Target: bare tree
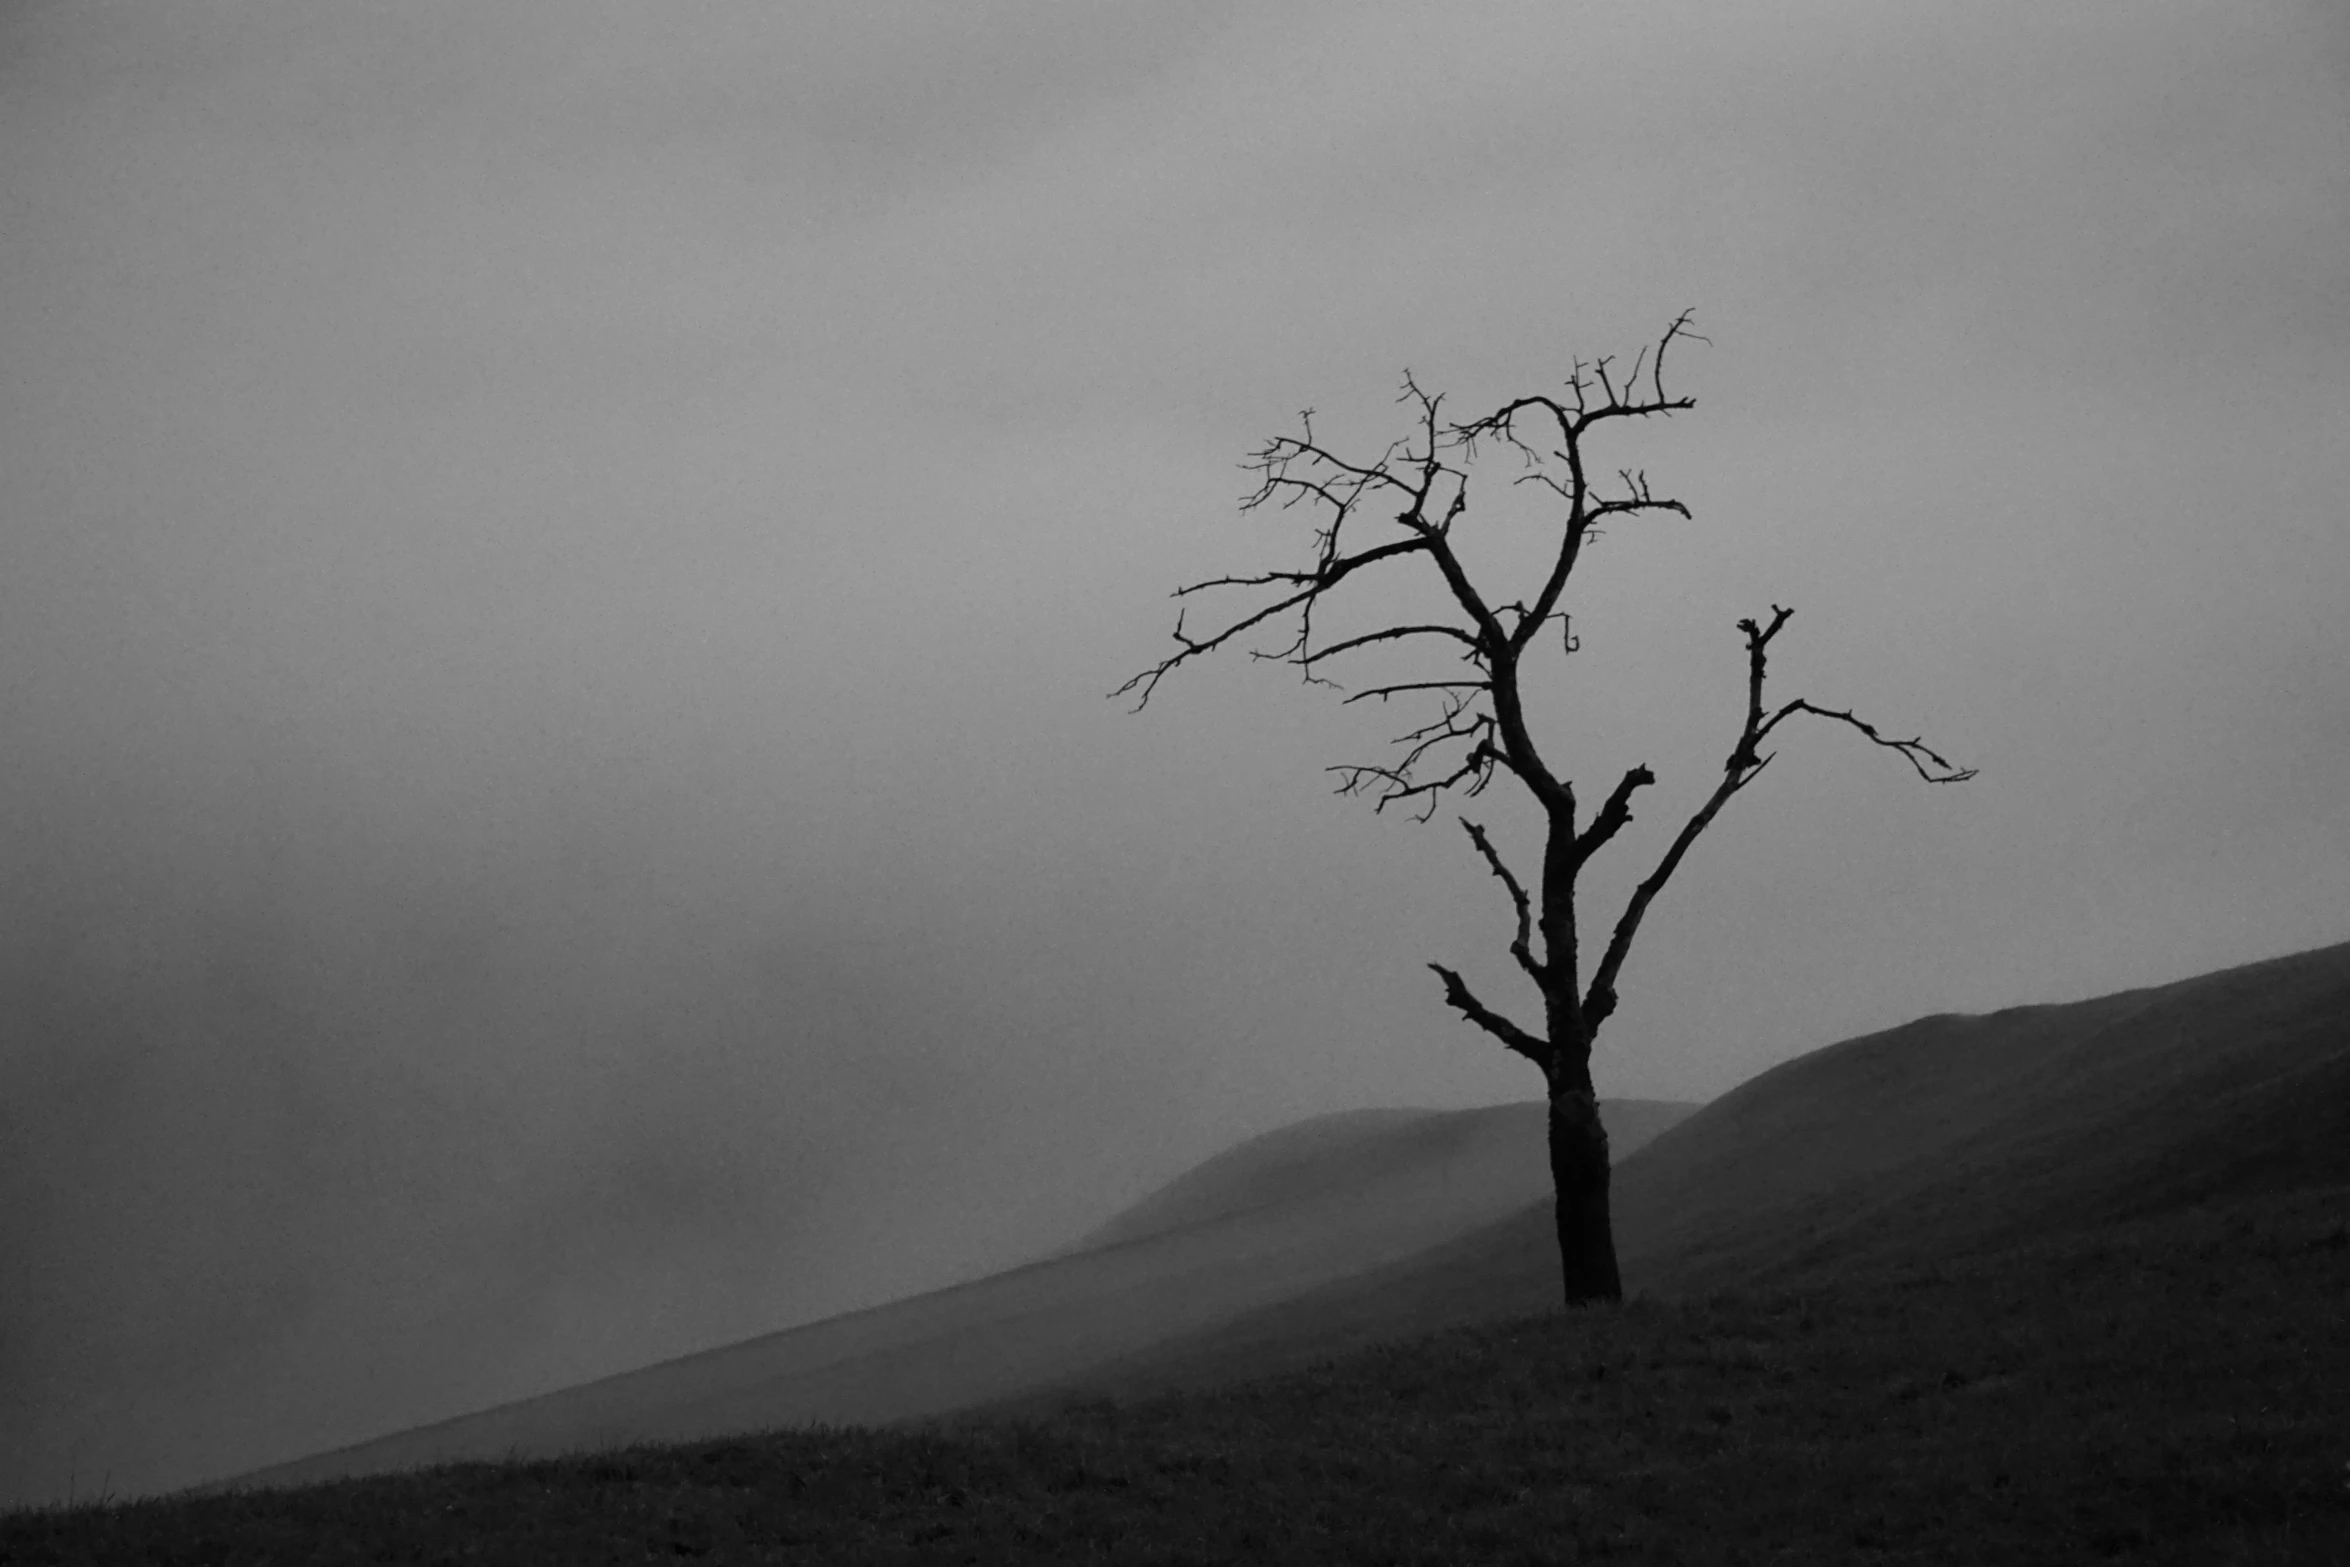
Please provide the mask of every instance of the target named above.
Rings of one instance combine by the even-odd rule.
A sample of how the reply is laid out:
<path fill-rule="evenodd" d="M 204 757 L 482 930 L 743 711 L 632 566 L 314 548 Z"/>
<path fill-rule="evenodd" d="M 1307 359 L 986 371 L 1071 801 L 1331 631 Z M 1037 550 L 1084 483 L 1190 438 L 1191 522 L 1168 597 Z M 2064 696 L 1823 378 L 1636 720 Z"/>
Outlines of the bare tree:
<path fill-rule="evenodd" d="M 1294 635 L 1251 656 L 1296 666 L 1310 683 L 1336 685 L 1324 672 L 1332 661 L 1376 648 L 1441 650 L 1452 657 L 1438 677 L 1386 682 L 1349 693 L 1346 702 L 1409 696 L 1435 703 L 1434 717 L 1397 737 L 1388 763 L 1334 766 L 1339 793 L 1369 795 L 1380 809 L 1410 805 L 1424 821 L 1447 790 L 1479 795 L 1500 772 L 1522 786 L 1543 814 L 1548 836 L 1531 892 L 1477 824 L 1462 820 L 1473 847 L 1508 893 L 1516 918 L 1509 952 L 1542 997 L 1542 1027 L 1525 1028 L 1482 1002 L 1456 970 L 1431 962 L 1450 1007 L 1543 1073 L 1564 1293 L 1568 1305 L 1622 1297 L 1609 1205 L 1609 1154 L 1589 1067 L 1596 1034 L 1618 1005 L 1618 979 L 1645 915 L 1694 844 L 1733 796 L 1757 779 L 1777 753 L 1763 747 L 1798 714 L 1830 721 L 1901 757 L 1928 783 L 1957 782 L 1973 776 L 1915 738 L 1895 739 L 1853 713 L 1800 700 L 1765 703 L 1767 655 L 1793 611 L 1773 604 L 1768 620 L 1739 620 L 1746 656 L 1747 709 L 1718 781 L 1629 896 L 1585 981 L 1576 885 L 1587 864 L 1631 822 L 1634 796 L 1657 781 L 1645 764 L 1628 769 L 1585 821 L 1575 790 L 1538 748 L 1523 707 L 1523 677 L 1544 628 L 1556 621 L 1563 654 L 1578 648 L 1564 605 L 1569 583 L 1602 522 L 1660 511 L 1690 516 L 1682 502 L 1654 494 L 1644 472 L 1624 468 L 1603 484 L 1588 467 L 1587 447 L 1603 426 L 1690 409 L 1663 381 L 1668 351 L 1693 334 L 1686 311 L 1626 370 L 1609 358 L 1575 366 L 1560 396 L 1526 395 L 1467 423 L 1445 421 L 1440 403 L 1407 375 L 1399 402 L 1414 410 L 1414 430 L 1370 462 L 1350 462 L 1319 442 L 1308 410 L 1299 435 L 1274 437 L 1246 465 L 1258 480 L 1242 509 L 1307 506 L 1315 515 L 1312 561 L 1299 569 L 1206 579 L 1177 589 L 1179 601 L 1218 591 L 1248 595 L 1248 605 L 1197 635 L 1179 607 L 1174 652 L 1112 692 L 1145 706 L 1164 678 L 1183 664 L 1268 628 L 1294 626 Z M 1454 546 L 1454 529 L 1469 510 L 1469 475 L 1483 444 L 1510 448 L 1524 466 L 1514 482 L 1545 488 L 1559 505 L 1557 544 L 1530 599 L 1500 601 L 1473 583 Z M 1316 619 L 1338 588 L 1372 567 L 1419 560 L 1440 579 L 1448 607 L 1434 618 L 1329 638 Z"/>

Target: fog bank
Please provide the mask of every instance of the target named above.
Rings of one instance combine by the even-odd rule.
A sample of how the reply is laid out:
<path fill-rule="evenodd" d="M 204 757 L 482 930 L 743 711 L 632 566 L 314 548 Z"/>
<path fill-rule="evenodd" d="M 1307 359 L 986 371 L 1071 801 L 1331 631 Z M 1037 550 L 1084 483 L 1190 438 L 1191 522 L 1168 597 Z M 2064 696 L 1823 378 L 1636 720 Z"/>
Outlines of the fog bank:
<path fill-rule="evenodd" d="M 1306 406 L 1343 451 L 1384 448 L 1404 367 L 1469 410 L 1558 382 L 1577 356 L 1632 352 L 1688 305 L 1711 342 L 1676 363 L 1696 410 L 1610 447 L 1694 514 L 1610 533 L 1572 602 L 1584 648 L 1545 699 L 1557 756 L 1589 793 L 1645 761 L 1661 784 L 1595 877 L 1605 910 L 1705 792 L 1740 712 L 1738 617 L 1790 602 L 1774 689 L 1861 710 L 1983 772 L 1939 790 L 1833 730 L 1800 734 L 1692 858 L 1649 922 L 1598 1063 L 1603 1093 L 1696 1100 L 1803 1050 L 1922 1014 L 2094 994 L 2347 937 L 2350 517 L 2350 29 L 2334 5 L 1987 7 L 1568 5 L 967 6 L 136 0 L 18 1 L 0 27 L 0 1037 L 0 1501 L 181 1484 L 931 1285 L 1056 1247 L 1198 1157 L 1296 1117 L 1354 1106 L 1491 1104 L 1537 1085 L 1442 1007 L 1431 958 L 1515 1009 L 1506 902 L 1446 815 L 1420 828 L 1324 797 L 1326 765 L 1374 758 L 1395 725 L 1238 658 L 1184 673 L 1139 717 L 1102 694 L 1163 651 L 1177 581 L 1294 562 L 1301 519 L 1234 516 L 1238 459 Z M 1495 477 L 1466 529 L 1494 565 L 1543 518 Z M 1468 808 L 1521 856 L 1533 824 L 1498 794 Z"/>

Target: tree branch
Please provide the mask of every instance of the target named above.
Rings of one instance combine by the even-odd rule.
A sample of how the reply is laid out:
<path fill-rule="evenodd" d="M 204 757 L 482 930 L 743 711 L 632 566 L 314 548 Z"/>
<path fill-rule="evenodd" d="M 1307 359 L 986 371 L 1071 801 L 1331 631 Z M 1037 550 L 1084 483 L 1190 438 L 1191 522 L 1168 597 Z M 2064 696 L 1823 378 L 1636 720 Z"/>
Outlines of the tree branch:
<path fill-rule="evenodd" d="M 1610 418 L 1663 416 L 1695 406 L 1692 398 L 1670 396 L 1662 382 L 1665 356 L 1674 340 L 1697 336 L 1687 328 L 1692 313 L 1685 311 L 1671 323 L 1652 351 L 1643 349 L 1630 375 L 1619 386 L 1607 357 L 1597 361 L 1590 380 L 1579 362 L 1566 385 L 1573 403 L 1541 395 L 1517 399 L 1485 417 L 1452 427 L 1453 440 L 1472 453 L 1479 438 L 1491 435 L 1508 441 L 1535 471 L 1515 482 L 1539 481 L 1569 504 L 1557 554 L 1531 609 L 1509 638 L 1513 651 L 1522 651 L 1557 605 L 1587 539 L 1597 536 L 1596 523 L 1604 517 L 1651 510 L 1690 515 L 1681 501 L 1655 498 L 1643 473 L 1621 470 L 1626 492 L 1622 498 L 1594 502 L 1583 459 L 1582 439 L 1593 425 Z M 1547 455 L 1565 464 L 1566 477 L 1563 481 L 1540 469 L 1547 458 L 1520 435 L 1515 424 L 1519 414 L 1534 410 L 1546 412 L 1557 428 L 1561 446 Z M 1649 368 L 1650 386 L 1645 393 L 1639 388 L 1642 366 Z M 1594 379 L 1601 399 L 1592 398 Z"/>
<path fill-rule="evenodd" d="M 1433 814 L 1438 794 L 1466 780 L 1471 796 L 1483 793 L 1496 761 L 1505 761 L 1491 743 L 1494 720 L 1490 714 L 1471 712 L 1467 704 L 1454 701 L 1444 717 L 1400 737 L 1396 743 L 1412 745 L 1401 763 L 1391 767 L 1371 764 L 1342 764 L 1325 770 L 1342 776 L 1337 794 L 1370 793 L 1373 785 L 1380 786 L 1374 810 L 1382 813 L 1387 805 L 1424 797 L 1428 804 L 1416 819 L 1426 822 Z M 1417 764 L 1432 748 L 1453 740 L 1472 740 L 1471 748 L 1454 772 L 1441 779 L 1415 780 L 1412 775 Z"/>
<path fill-rule="evenodd" d="M 1638 386 L 1639 365 L 1620 388 L 1613 383 L 1609 368 L 1614 360 L 1604 357 L 1590 367 L 1596 374 L 1587 380 L 1584 365 L 1578 361 L 1566 384 L 1572 403 L 1540 393 L 1518 398 L 1483 418 L 1452 427 L 1455 435 L 1467 442 L 1488 435 L 1508 440 L 1524 454 L 1533 450 L 1515 431 L 1516 415 L 1538 409 L 1550 415 L 1564 441 L 1572 444 L 1593 425 L 1607 419 L 1668 414 L 1695 407 L 1693 398 L 1669 396 L 1662 382 L 1665 354 L 1675 340 L 1709 341 L 1688 328 L 1695 312 L 1685 310 L 1670 324 L 1653 352 L 1650 389 L 1644 396 Z M 1591 398 L 1595 383 L 1604 400 L 1594 403 Z"/>
<path fill-rule="evenodd" d="M 1539 984 L 1546 978 L 1546 969 L 1533 958 L 1531 949 L 1532 919 L 1530 899 L 1527 892 L 1495 851 L 1481 827 L 1463 818 L 1461 823 L 1477 849 L 1506 888 L 1512 900 L 1516 916 L 1516 933 L 1509 949 L 1520 967 Z"/>
<path fill-rule="evenodd" d="M 1547 1073 L 1551 1050 L 1548 1043 L 1486 1007 L 1470 992 L 1458 973 L 1440 964 L 1430 963 L 1429 967 L 1440 976 L 1445 988 L 1445 1001 L 1470 1021 L 1498 1040 L 1507 1048 L 1529 1060 Z"/>
<path fill-rule="evenodd" d="M 1693 845 L 1733 795 L 1757 778 L 1775 756 L 1761 753 L 1759 744 L 1786 716 L 1805 711 L 1860 728 L 1872 741 L 1905 757 L 1928 782 L 1957 782 L 1976 776 L 1976 770 L 1958 768 L 1917 740 L 1892 740 L 1850 713 L 1819 708 L 1799 698 L 1765 717 L 1763 702 L 1768 646 L 1792 615 L 1792 609 L 1774 604 L 1767 626 L 1751 618 L 1737 622 L 1748 646 L 1748 709 L 1736 744 L 1725 762 L 1723 777 L 1706 801 L 1684 825 L 1650 876 L 1640 883 L 1628 901 L 1590 986 L 1584 1006 L 1592 1027 L 1615 1008 L 1617 976 L 1648 908 Z M 1628 798 L 1633 777 L 1647 769 L 1636 769 L 1617 790 Z"/>
<path fill-rule="evenodd" d="M 1575 851 L 1577 865 L 1586 861 L 1631 821 L 1630 800 L 1634 792 L 1655 782 L 1654 774 L 1646 765 L 1640 765 L 1629 770 L 1619 782 L 1589 826 L 1576 840 Z"/>
<path fill-rule="evenodd" d="M 1307 504 L 1324 514 L 1313 529 L 1313 561 L 1305 568 L 1213 577 L 1177 589 L 1178 601 L 1215 589 L 1273 590 L 1271 599 L 1206 635 L 1193 635 L 1181 607 L 1174 628 L 1175 651 L 1112 692 L 1145 708 L 1161 680 L 1178 668 L 1288 614 L 1296 615 L 1296 634 L 1279 647 L 1251 649 L 1251 657 L 1292 664 L 1309 683 L 1336 685 L 1319 674 L 1320 665 L 1344 653 L 1413 637 L 1436 636 L 1459 642 L 1481 678 L 1391 681 L 1347 699 L 1436 691 L 1449 702 L 1444 720 L 1396 739 L 1407 751 L 1399 765 L 1338 767 L 1341 793 L 1378 791 L 1378 807 L 1425 797 L 1432 814 L 1436 795 L 1459 784 L 1479 792 L 1500 765 L 1526 785 L 1554 818 L 1571 808 L 1572 794 L 1540 758 L 1518 692 L 1518 661 L 1549 619 L 1562 620 L 1561 645 L 1571 654 L 1575 638 L 1557 603 L 1582 543 L 1599 517 L 1643 510 L 1687 511 L 1678 502 L 1653 498 L 1644 475 L 1623 469 L 1624 495 L 1596 501 L 1585 480 L 1580 447 L 1582 433 L 1601 419 L 1671 412 L 1693 404 L 1670 395 L 1661 380 L 1665 351 L 1689 330 L 1686 311 L 1620 381 L 1609 360 L 1576 366 L 1566 385 L 1573 405 L 1554 397 L 1523 398 L 1476 422 L 1446 424 L 1440 394 L 1429 393 L 1407 370 L 1397 401 L 1415 406 L 1418 430 L 1366 464 L 1343 459 L 1317 438 L 1311 408 L 1300 413 L 1301 434 L 1270 438 L 1244 465 L 1257 478 L 1241 509 Z M 1509 631 L 1454 552 L 1450 530 L 1468 508 L 1468 468 L 1445 460 L 1455 450 L 1473 460 L 1480 436 L 1505 438 L 1533 464 L 1542 459 L 1517 431 L 1517 416 L 1539 407 L 1558 424 L 1571 483 L 1551 486 L 1571 501 L 1560 553 L 1535 603 L 1513 607 L 1518 618 Z M 1345 578 L 1371 565 L 1418 552 L 1431 558 L 1466 623 L 1387 626 L 1317 646 L 1316 612 Z M 1344 547 L 1350 522 L 1371 498 L 1396 505 L 1388 515 L 1405 536 L 1351 551 Z M 1437 744 L 1467 741 L 1467 756 L 1440 780 L 1415 772 Z M 1490 711 L 1473 710 L 1480 697 L 1490 699 Z"/>
<path fill-rule="evenodd" d="M 1455 627 L 1441 624 L 1416 624 L 1386 628 L 1325 646 L 1314 654 L 1316 661 L 1323 660 L 1375 643 L 1416 635 L 1440 635 L 1454 639 L 1469 649 L 1472 656 L 1482 654 L 1483 650 L 1475 638 Z"/>
<path fill-rule="evenodd" d="M 1426 631 L 1449 635 L 1476 649 L 1477 641 L 1456 628 L 1443 626 L 1397 628 L 1316 652 L 1309 648 L 1312 605 L 1352 572 L 1380 561 L 1429 549 L 1426 538 L 1414 537 L 1369 549 L 1348 557 L 1328 559 L 1313 572 L 1272 572 L 1257 576 L 1208 579 L 1178 588 L 1173 596 L 1179 599 L 1214 587 L 1303 584 L 1301 589 L 1255 611 L 1210 637 L 1198 640 L 1185 634 L 1185 613 L 1180 609 L 1173 635 L 1180 650 L 1131 678 L 1110 693 L 1113 698 L 1136 692 L 1135 712 L 1146 706 L 1159 681 L 1186 661 L 1212 651 L 1249 630 L 1289 610 L 1300 609 L 1304 614 L 1299 637 L 1280 652 L 1260 656 L 1295 664 L 1311 673 L 1311 664 L 1336 652 L 1388 637 Z"/>
<path fill-rule="evenodd" d="M 1353 693 L 1342 699 L 1343 706 L 1369 698 L 1376 697 L 1384 700 L 1398 694 L 1417 691 L 1471 689 L 1483 691 L 1487 684 L 1484 680 L 1408 682 L 1369 688 Z"/>
<path fill-rule="evenodd" d="M 1935 783 L 1963 782 L 1978 776 L 1979 769 L 1957 767 L 1916 737 L 1906 740 L 1891 739 L 1850 711 L 1827 709 L 1800 699 L 1787 704 L 1772 715 L 1761 727 L 1760 734 L 1767 735 L 1781 720 L 1794 713 L 1802 712 L 1841 722 L 1857 730 L 1878 746 L 1894 751 L 1910 763 L 1924 781 Z"/>

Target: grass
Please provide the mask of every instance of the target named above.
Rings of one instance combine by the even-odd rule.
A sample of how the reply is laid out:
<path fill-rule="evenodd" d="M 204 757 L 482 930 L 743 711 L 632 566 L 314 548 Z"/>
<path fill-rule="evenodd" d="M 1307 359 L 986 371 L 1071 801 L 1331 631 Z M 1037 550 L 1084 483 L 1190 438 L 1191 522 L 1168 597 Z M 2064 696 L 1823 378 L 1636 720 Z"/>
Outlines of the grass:
<path fill-rule="evenodd" d="M 1711 1296 L 1458 1330 L 1219 1392 L 1071 1404 L 1048 1417 L 902 1429 L 792 1432 L 511 1465 L 467 1465 L 297 1489 L 22 1512 L 0 1517 L 0 1564 L 60 1563 L 1185 1562 L 2350 1562 L 2350 1189 L 2330 1188 L 2191 1211 L 1932 1268 L 1887 1272 L 1794 1291 Z"/>

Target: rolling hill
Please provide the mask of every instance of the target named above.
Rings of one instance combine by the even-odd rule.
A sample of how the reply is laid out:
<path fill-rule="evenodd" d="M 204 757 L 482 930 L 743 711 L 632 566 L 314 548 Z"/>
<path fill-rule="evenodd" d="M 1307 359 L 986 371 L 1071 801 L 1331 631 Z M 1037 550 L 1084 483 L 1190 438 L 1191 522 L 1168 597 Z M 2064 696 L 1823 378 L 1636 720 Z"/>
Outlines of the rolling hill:
<path fill-rule="evenodd" d="M 2350 1190 L 2350 944 L 2087 1001 L 1921 1020 L 1788 1061 L 1705 1108 L 1617 1102 L 1606 1107 L 1619 1158 L 1614 1191 L 1625 1277 L 1634 1293 L 1691 1299 L 1726 1290 L 1815 1288 L 1956 1265 L 2271 1196 Z M 883 1422 L 962 1411 L 1033 1411 L 1087 1396 L 1229 1383 L 1383 1340 L 1551 1310 L 1555 1288 L 1538 1104 L 1458 1112 L 1355 1112 L 1285 1127 L 1206 1162 L 1059 1256 L 990 1278 L 271 1469 L 241 1483 L 279 1485 L 467 1457 L 544 1454 L 809 1422 Z"/>
<path fill-rule="evenodd" d="M 1442 1567 L 1465 1560 L 1733 1565 L 1753 1561 L 1987 1564 L 2022 1562 L 2350 1563 L 2350 1512 L 2340 1417 L 2350 1386 L 2339 1304 L 2350 1295 L 2349 1188 L 2233 1199 L 1905 1273 L 1809 1289 L 1633 1301 L 1619 1311 L 1546 1315 L 1417 1337 L 1233 1387 L 1138 1401 L 1089 1400 L 1043 1421 L 974 1420 L 950 1427 L 803 1429 L 530 1463 L 472 1464 L 325 1485 L 0 1515 L 0 1559 L 16 1567 L 216 1567 L 220 1562 L 560 1564 L 685 1559 L 711 1563 L 1343 1562 Z"/>
<path fill-rule="evenodd" d="M 1816 1285 L 1897 1268 L 1927 1268 L 2208 1205 L 2350 1185 L 2350 945 L 2340 945 L 2097 999 L 1971 1016 L 1938 1015 L 1813 1052 L 1760 1075 L 1662 1134 L 1619 1164 L 1612 1182 L 1619 1247 L 1629 1292 L 1684 1296 L 1724 1290 Z M 1532 1203 L 1515 1214 L 1414 1256 L 1128 1357 L 1085 1381 L 1090 1391 L 1197 1386 L 1301 1365 L 1340 1350 L 1451 1325 L 1522 1316 L 1554 1307 L 1556 1276 L 1548 1210 Z"/>
<path fill-rule="evenodd" d="M 1072 1252 L 970 1283 L 812 1324 L 241 1476 L 238 1485 L 283 1485 L 468 1458 L 547 1455 L 647 1440 L 676 1440 L 809 1422 L 880 1422 L 942 1414 L 1069 1383 L 1093 1370 L 1330 1283 L 1390 1265 L 1524 1207 L 1547 1188 L 1541 1104 L 1518 1104 L 1455 1112 L 1369 1111 L 1318 1118 L 1259 1137 L 1208 1161 L 1105 1225 Z M 1602 1107 L 1620 1157 L 1692 1112 L 1694 1106 L 1623 1100 Z"/>

